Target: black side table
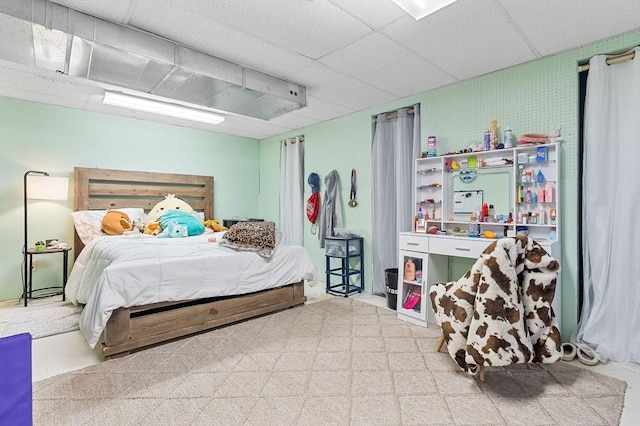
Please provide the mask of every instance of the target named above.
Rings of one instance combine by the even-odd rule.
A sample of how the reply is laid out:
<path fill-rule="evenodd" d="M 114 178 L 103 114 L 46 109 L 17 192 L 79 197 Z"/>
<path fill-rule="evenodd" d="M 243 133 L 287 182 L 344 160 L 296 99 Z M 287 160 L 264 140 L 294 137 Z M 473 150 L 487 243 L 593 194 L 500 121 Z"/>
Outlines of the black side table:
<path fill-rule="evenodd" d="M 51 249 L 37 250 L 34 248 L 30 248 L 26 251 L 28 266 L 27 271 L 27 275 L 24 280 L 23 295 L 25 308 L 27 306 L 28 300 L 62 294 L 62 301 L 66 300 L 65 294 L 65 290 L 68 274 L 68 254 L 73 248 L 65 248 Z M 62 253 L 63 257 L 62 286 L 52 286 L 33 290 L 32 280 L 33 278 L 33 256 L 36 255 L 52 254 L 55 253 Z M 61 290 L 56 292 L 50 292 L 36 297 L 32 296 L 34 292 L 39 292 L 45 290 Z"/>

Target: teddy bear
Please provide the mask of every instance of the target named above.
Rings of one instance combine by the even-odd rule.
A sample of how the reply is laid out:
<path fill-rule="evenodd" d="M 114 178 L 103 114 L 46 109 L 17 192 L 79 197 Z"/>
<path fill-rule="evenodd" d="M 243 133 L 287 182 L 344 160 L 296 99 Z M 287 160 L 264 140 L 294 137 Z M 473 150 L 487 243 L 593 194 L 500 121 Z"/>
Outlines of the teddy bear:
<path fill-rule="evenodd" d="M 109 235 L 123 235 L 125 231 L 128 231 L 132 229 L 132 225 L 131 220 L 127 214 L 123 212 L 115 210 L 108 210 L 102 220 L 102 231 Z"/>

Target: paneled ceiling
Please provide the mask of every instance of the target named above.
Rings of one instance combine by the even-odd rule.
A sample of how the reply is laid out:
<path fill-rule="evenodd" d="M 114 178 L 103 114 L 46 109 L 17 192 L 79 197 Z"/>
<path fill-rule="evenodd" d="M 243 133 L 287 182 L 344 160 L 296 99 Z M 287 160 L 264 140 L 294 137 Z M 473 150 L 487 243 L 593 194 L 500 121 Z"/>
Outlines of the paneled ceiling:
<path fill-rule="evenodd" d="M 99 18 L 146 31 L 207 54 L 307 87 L 307 106 L 268 121 L 229 114 L 223 124 L 216 126 L 198 124 L 109 107 L 101 103 L 105 86 L 99 83 L 8 61 L 0 61 L 0 96 L 9 97 L 145 119 L 259 139 L 276 135 L 550 55 L 565 51 L 640 28 L 640 0 L 607 0 L 595 1 L 573 0 L 461 0 L 417 22 L 389 0 L 192 0 L 185 2 L 174 0 L 55 0 L 58 4 Z M 0 0 L 6 3 L 32 0 Z"/>

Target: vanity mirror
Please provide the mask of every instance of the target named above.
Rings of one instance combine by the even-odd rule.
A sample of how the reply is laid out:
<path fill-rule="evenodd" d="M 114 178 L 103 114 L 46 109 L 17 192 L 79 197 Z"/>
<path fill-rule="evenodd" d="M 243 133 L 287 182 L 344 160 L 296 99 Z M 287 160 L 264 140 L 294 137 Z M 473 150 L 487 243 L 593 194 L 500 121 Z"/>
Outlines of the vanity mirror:
<path fill-rule="evenodd" d="M 512 172 L 510 167 L 498 167 L 494 168 L 481 168 L 476 170 L 475 178 L 467 183 L 462 170 L 448 172 L 448 177 L 451 182 L 451 193 L 442 195 L 451 198 L 452 202 L 447 204 L 452 205 L 451 214 L 454 221 L 468 221 L 471 214 L 476 214 L 482 207 L 482 202 L 494 206 L 494 214 L 508 216 L 511 210 L 512 202 Z"/>

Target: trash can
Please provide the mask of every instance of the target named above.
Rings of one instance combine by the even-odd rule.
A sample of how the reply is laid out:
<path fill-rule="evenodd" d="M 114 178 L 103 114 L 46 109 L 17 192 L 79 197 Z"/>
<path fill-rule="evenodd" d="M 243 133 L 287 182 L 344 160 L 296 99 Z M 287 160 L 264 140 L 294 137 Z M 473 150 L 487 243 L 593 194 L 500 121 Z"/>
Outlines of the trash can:
<path fill-rule="evenodd" d="M 389 269 L 385 269 L 385 281 L 386 287 L 387 305 L 389 309 L 396 310 L 397 308 L 397 298 L 398 276 L 399 268 L 391 268 Z"/>

